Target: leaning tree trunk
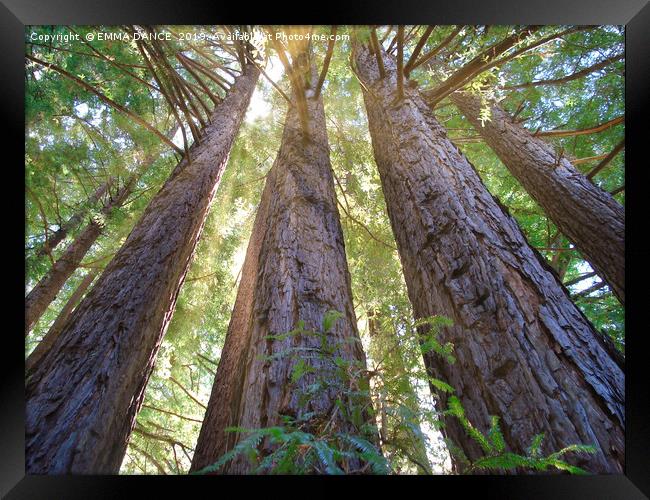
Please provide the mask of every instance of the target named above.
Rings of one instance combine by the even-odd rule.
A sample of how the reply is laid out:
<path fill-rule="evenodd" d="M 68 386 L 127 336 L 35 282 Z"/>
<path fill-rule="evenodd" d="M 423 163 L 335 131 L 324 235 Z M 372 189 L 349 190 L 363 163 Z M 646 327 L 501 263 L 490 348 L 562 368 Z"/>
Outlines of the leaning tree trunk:
<path fill-rule="evenodd" d="M 98 269 L 92 269 L 83 279 L 74 291 L 43 338 L 38 344 L 25 361 L 25 369 L 26 373 L 30 373 L 34 368 L 39 360 L 51 347 L 54 342 L 58 337 L 71 315 L 75 307 L 81 299 L 90 285 L 94 280 L 98 273 Z"/>
<path fill-rule="evenodd" d="M 494 103 L 490 104 L 490 121 L 480 122 L 481 98 L 466 92 L 457 92 L 450 95 L 451 100 L 467 118 L 512 174 L 543 209 L 561 232 L 565 234 L 590 263 L 595 271 L 607 282 L 622 304 L 624 304 L 624 233 L 625 219 L 624 208 L 608 193 L 594 185 L 565 158 L 556 154 L 551 146 L 542 139 L 535 137 L 521 125 L 513 122 L 503 109 Z"/>
<path fill-rule="evenodd" d="M 117 473 L 162 339 L 173 313 L 177 297 L 203 226 L 210 203 L 227 162 L 231 146 L 244 116 L 258 77 L 258 70 L 248 65 L 226 97 L 217 107 L 201 141 L 190 149 L 191 161 L 176 175 L 167 182 L 149 204 L 142 217 L 92 289 L 75 310 L 64 329 L 26 381 L 26 469 L 28 473 Z"/>
<path fill-rule="evenodd" d="M 47 273 L 32 289 L 25 298 L 25 336 L 31 330 L 58 294 L 66 282 L 78 268 L 84 257 L 102 233 L 103 223 L 92 218 L 70 244 L 66 248 Z M 102 214 L 107 215 L 115 208 L 121 206 L 131 192 L 135 183 L 135 178 L 131 178 L 120 190 L 116 197 L 102 207 Z"/>
<path fill-rule="evenodd" d="M 624 459 L 624 374 L 613 351 L 571 301 L 566 291 L 540 255 L 529 246 L 517 224 L 488 192 L 473 167 L 451 142 L 416 88 L 405 84 L 405 98 L 396 102 L 396 74 L 394 61 L 384 55 L 387 77 L 379 79 L 375 60 L 364 47 L 357 48 L 356 63 L 363 86 L 372 143 L 390 219 L 397 242 L 409 295 L 417 319 L 439 314 L 452 318 L 454 326 L 441 331 L 440 341 L 454 343 L 457 361 L 452 365 L 431 351 L 424 358 L 429 373 L 453 385 L 470 421 L 484 434 L 490 429 L 490 415 L 498 416 L 510 452 L 524 453 L 536 434 L 545 433 L 542 451 L 551 452 L 574 443 L 595 444 L 597 453 L 586 458 L 568 458 L 592 472 L 622 472 Z M 445 434 L 473 460 L 482 456 L 481 450 L 452 416 L 445 416 Z M 444 405 L 447 395 L 439 394 Z"/>
<path fill-rule="evenodd" d="M 44 242 L 40 249 L 36 253 L 39 257 L 50 254 L 57 247 L 59 243 L 65 239 L 70 231 L 78 227 L 82 222 L 89 209 L 95 206 L 104 195 L 113 181 L 111 177 L 108 181 L 99 186 L 96 190 L 72 216 L 59 227 L 48 240 Z"/>
<path fill-rule="evenodd" d="M 308 138 L 302 129 L 295 93 L 287 114 L 281 146 L 276 161 L 268 174 L 247 252 L 237 296 L 210 399 L 194 455 L 191 470 L 195 471 L 215 462 L 246 436 L 224 431 L 229 425 L 252 429 L 283 424 L 279 414 L 296 416 L 312 410 L 316 414 L 309 419 L 311 431 L 315 433 L 317 424 L 332 415 L 332 425 L 344 432 L 350 425 L 336 411 L 335 401 L 341 394 L 331 391 L 318 393 L 305 408 L 300 404 L 298 394 L 314 379 L 308 375 L 299 380 L 297 389 L 289 382 L 295 360 L 288 355 L 267 361 L 266 356 L 278 355 L 289 348 L 315 348 L 319 340 L 305 335 L 270 341 L 266 336 L 292 331 L 301 320 L 307 330 L 320 330 L 323 316 L 329 309 L 344 313 L 328 335 L 331 342 L 341 342 L 339 353 L 344 359 L 366 363 L 358 335 L 350 282 L 331 169 L 322 98 L 307 98 Z M 221 468 L 218 473 L 238 474 L 250 472 L 251 468 L 244 457 L 239 457 Z M 272 452 L 273 446 L 266 442 L 261 445 L 262 457 Z M 322 361 L 312 359 L 306 361 L 319 371 Z M 357 470 L 362 464 L 350 460 L 349 467 Z"/>
<path fill-rule="evenodd" d="M 39 281 L 25 298 L 25 335 L 27 336 L 36 323 L 45 312 L 70 277 L 77 269 L 86 254 L 102 233 L 103 224 L 92 218 L 88 223 L 68 246 L 43 278 Z M 143 162 L 141 167 L 127 179 L 114 197 L 109 197 L 101 209 L 101 215 L 110 216 L 112 210 L 121 207 L 133 190 L 141 176 L 150 168 L 154 161 L 151 156 Z M 113 181 L 110 180 L 97 190 L 93 196 L 89 199 L 89 203 L 101 197 L 105 191 L 109 189 Z M 69 220 L 66 226 L 61 228 L 56 234 L 65 229 L 64 238 L 76 218 L 83 218 L 84 212 L 80 211 Z M 183 158 L 177 165 L 171 175 L 170 179 L 187 165 L 187 159 Z M 167 134 L 167 138 L 172 138 L 178 129 L 177 125 Z M 51 242 L 56 240 L 51 240 L 50 249 L 54 248 Z"/>

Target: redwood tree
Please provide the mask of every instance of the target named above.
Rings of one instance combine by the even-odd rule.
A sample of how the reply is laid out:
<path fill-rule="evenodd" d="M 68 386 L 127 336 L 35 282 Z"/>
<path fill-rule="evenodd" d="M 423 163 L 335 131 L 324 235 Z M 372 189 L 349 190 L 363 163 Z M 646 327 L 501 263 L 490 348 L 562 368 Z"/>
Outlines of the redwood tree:
<path fill-rule="evenodd" d="M 227 162 L 231 147 L 245 113 L 258 77 L 258 71 L 253 65 L 246 65 L 223 101 L 217 106 L 200 140 L 190 148 L 190 161 L 168 180 L 151 202 L 127 239 L 89 293 L 77 307 L 59 336 L 28 378 L 26 385 L 26 469 L 28 473 L 117 473 L 144 394 L 144 390 L 159 347 L 174 310 L 176 300 L 202 229 L 210 203 Z"/>
<path fill-rule="evenodd" d="M 575 168 L 568 159 L 556 153 L 550 144 L 534 136 L 520 124 L 514 123 L 501 107 L 493 103 L 489 103 L 490 119 L 481 123 L 481 98 L 466 92 L 455 92 L 449 96 L 451 100 L 467 118 L 512 174 L 541 207 L 561 232 L 567 236 L 589 262 L 595 271 L 607 282 L 622 304 L 624 304 L 624 270 L 625 266 L 624 237 L 625 216 L 623 207 L 608 193 L 596 186 L 584 175 Z"/>
<path fill-rule="evenodd" d="M 60 333 L 67 322 L 74 309 L 98 274 L 98 269 L 91 269 L 84 277 L 72 294 L 45 335 L 25 361 L 25 368 L 26 372 L 30 372 L 45 352 L 47 352 Z"/>
<path fill-rule="evenodd" d="M 419 91 L 411 85 L 403 84 L 404 98 L 398 99 L 396 62 L 382 51 L 379 58 L 358 44 L 355 51 L 356 69 L 363 89 L 373 147 L 389 215 L 399 251 L 409 295 L 417 319 L 441 314 L 453 319 L 454 326 L 443 329 L 439 341 L 454 343 L 456 362 L 452 364 L 431 351 L 425 356 L 425 365 L 432 376 L 445 380 L 453 386 L 471 423 L 485 434 L 490 430 L 491 416 L 498 416 L 508 450 L 524 454 L 536 434 L 545 433 L 541 451 L 550 453 L 573 443 L 593 444 L 598 452 L 593 455 L 568 459 L 592 472 L 622 472 L 624 459 L 624 374 L 614 352 L 571 301 L 563 286 L 538 253 L 530 247 L 517 224 L 488 192 L 474 168 L 449 139 Z M 482 456 L 481 449 L 454 417 L 446 416 L 444 432 L 472 461 Z M 382 60 L 385 76 L 380 76 L 377 61 Z M 448 400 L 445 393 L 438 394 L 443 405 Z"/>
<path fill-rule="evenodd" d="M 70 231 L 76 229 L 83 221 L 89 209 L 96 205 L 109 189 L 114 179 L 109 179 L 108 181 L 100 185 L 95 191 L 78 210 L 53 233 L 40 247 L 36 253 L 40 256 L 49 254 L 66 238 Z"/>
<path fill-rule="evenodd" d="M 285 122 L 280 150 L 268 175 L 249 243 L 237 296 L 210 399 L 195 451 L 191 470 L 198 470 L 215 462 L 246 436 L 224 430 L 232 425 L 249 429 L 282 425 L 281 415 L 298 416 L 314 411 L 309 420 L 309 431 L 316 433 L 322 424 L 328 421 L 343 432 L 350 429 L 350 425 L 337 410 L 336 400 L 345 396 L 333 390 L 321 391 L 304 407 L 299 400 L 299 391 L 314 380 L 308 375 L 301 379 L 297 390 L 290 382 L 295 359 L 280 354 L 290 348 L 316 348 L 319 339 L 303 335 L 270 340 L 268 336 L 290 332 L 302 321 L 306 330 L 319 330 L 324 316 L 331 309 L 343 314 L 329 333 L 330 342 L 340 343 L 339 354 L 342 359 L 365 364 L 365 357 L 359 340 L 331 167 L 323 106 L 313 65 L 311 71 L 307 49 L 294 47 L 293 65 L 279 52 L 289 72 L 293 93 Z M 222 467 L 218 472 L 236 474 L 249 472 L 251 467 L 246 458 L 240 456 Z M 348 462 L 349 472 L 357 471 L 364 465 L 353 459 Z M 307 362 L 316 370 L 320 370 L 324 361 L 310 358 Z M 272 444 L 265 442 L 261 445 L 262 457 L 273 451 Z"/>
<path fill-rule="evenodd" d="M 58 294 L 72 274 L 76 271 L 84 257 L 102 233 L 103 223 L 95 218 L 90 218 L 88 223 L 65 249 L 61 255 L 54 263 L 46 275 L 30 290 L 25 299 L 25 336 L 31 330 Z M 121 206 L 132 191 L 138 177 L 133 175 L 120 189 L 114 198 L 107 201 L 101 209 L 102 215 L 109 216 L 112 210 Z"/>

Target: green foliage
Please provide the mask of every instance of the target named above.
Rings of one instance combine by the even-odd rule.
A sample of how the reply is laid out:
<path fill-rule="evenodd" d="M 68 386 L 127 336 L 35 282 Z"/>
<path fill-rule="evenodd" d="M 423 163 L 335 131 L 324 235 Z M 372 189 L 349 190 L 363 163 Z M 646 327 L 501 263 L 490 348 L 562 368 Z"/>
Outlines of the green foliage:
<path fill-rule="evenodd" d="M 456 360 L 453 354 L 453 344 L 449 343 L 441 344 L 438 340 L 441 327 L 450 327 L 454 323 L 448 318 L 440 316 L 431 316 L 433 317 L 422 318 L 415 321 L 415 327 L 420 328 L 423 339 L 421 343 L 421 348 L 423 355 L 433 351 L 438 354 L 451 364 L 454 364 Z"/>
<path fill-rule="evenodd" d="M 374 159 L 360 86 L 349 68 L 351 42 L 337 41 L 323 89 L 332 167 L 359 328 L 372 375 L 367 390 L 375 407 L 382 434 L 381 446 L 391 471 L 398 473 L 428 473 L 448 470 L 447 452 L 441 439 L 432 437 L 441 426 L 439 400 L 432 392 L 452 398 L 455 390 L 447 382 L 428 376 L 422 363 L 422 353 L 455 362 L 453 346 L 442 339 L 451 322 L 440 317 L 414 321 Z M 27 61 L 25 68 L 26 289 L 31 289 L 92 217 L 101 221 L 104 231 L 26 341 L 26 355 L 39 342 L 89 269 L 105 267 L 179 160 L 169 148 L 82 88 L 53 71 Z M 172 377 L 204 404 L 208 400 L 234 301 L 240 270 L 264 181 L 280 143 L 286 101 L 265 78 L 260 78 L 255 96 L 270 109 L 247 117 L 237 138 L 158 356 L 137 423 L 151 435 L 134 432 L 122 469 L 125 473 L 182 473 L 188 469 L 204 410 L 172 381 Z M 581 129 L 624 114 L 624 59 L 591 74 L 559 85 L 533 86 L 509 90 L 507 86 L 563 77 L 623 51 L 623 26 L 597 26 L 564 35 L 479 75 L 467 84 L 486 101 L 493 97 L 530 130 Z M 27 26 L 26 53 L 56 64 L 97 88 L 166 134 L 175 118 L 163 95 L 123 72 L 125 68 L 149 83 L 155 84 L 135 44 L 94 40 L 91 45 L 108 58 L 93 57 L 91 47 L 81 42 L 43 44 L 29 39 L 32 32 L 41 35 L 66 34 L 67 26 Z M 581 254 L 561 236 L 554 242 L 557 229 L 449 101 L 443 100 L 435 109 L 436 116 L 477 169 L 490 192 L 509 208 L 532 246 L 561 248 L 565 283 L 591 270 Z M 260 437 L 278 445 L 278 456 L 256 457 L 260 471 L 286 473 L 295 469 L 294 457 L 334 474 L 349 453 L 365 454 L 364 459 L 376 473 L 380 471 L 363 445 L 332 434 L 325 439 L 300 430 L 305 424 L 297 419 Z M 486 48 L 518 29 L 512 26 L 466 26 L 433 60 L 434 72 L 421 65 L 409 77 L 425 89 L 438 84 Z M 473 435 L 490 453 L 476 467 L 542 467 L 541 459 L 548 468 L 563 468 L 563 453 L 583 451 L 574 447 L 557 456 L 541 457 L 542 435 L 535 437 L 526 456 L 512 457 L 502 446 L 497 420 L 485 435 L 473 429 Z M 575 300 L 590 321 L 625 351 L 624 309 L 607 287 Z M 573 161 L 608 154 L 624 137 L 623 125 L 599 133 L 550 139 L 556 150 Z M 328 356 L 330 369 L 338 373 L 349 369 L 326 341 L 317 351 L 293 351 L 282 354 L 296 358 L 290 373 L 292 384 L 303 384 L 303 401 L 325 389 L 308 356 Z M 112 177 L 123 183 L 148 156 L 155 159 L 124 206 L 105 215 L 87 200 L 97 187 Z M 603 189 L 611 192 L 624 184 L 624 154 L 620 154 L 593 179 Z M 85 210 L 84 223 L 73 229 L 50 256 L 37 254 L 42 244 L 75 213 Z M 290 86 L 273 51 L 267 46 L 262 52 L 277 84 L 287 93 Z M 420 54 L 434 50 L 456 27 L 436 26 Z M 178 67 L 170 52 L 181 50 L 209 66 L 211 61 L 193 52 L 189 43 L 175 38 L 169 44 L 169 60 Z M 362 43 L 369 40 L 370 28 L 338 26 L 338 33 L 354 34 Z M 212 59 L 223 62 L 232 57 L 200 41 L 190 44 L 208 51 Z M 425 27 L 418 27 L 403 49 L 408 59 Z M 179 25 L 173 31 L 197 34 L 218 28 Z M 377 28 L 378 37 L 388 47 L 395 33 L 385 26 Z M 567 27 L 545 26 L 530 41 L 538 40 Z M 333 327 L 339 316 L 333 312 L 322 319 L 321 332 Z M 314 43 L 314 54 L 319 64 L 323 60 L 327 43 Z M 351 421 L 359 422 L 359 413 L 348 408 L 344 397 L 341 403 Z M 599 162 L 590 159 L 576 166 L 586 174 Z M 285 335 L 316 335 L 302 325 Z M 594 281 L 586 280 L 570 287 L 570 293 L 579 292 Z M 98 27 L 72 26 L 82 36 Z M 225 92 L 210 80 L 209 88 L 220 97 Z M 104 26 L 101 31 L 119 33 L 122 27 Z M 550 263 L 557 251 L 541 250 Z M 462 456 L 452 443 L 447 443 L 451 453 Z M 316 33 L 329 33 L 329 27 L 315 27 Z M 625 190 L 614 196 L 624 204 Z M 173 443 L 150 436 L 172 437 Z M 484 105 L 482 119 L 490 119 Z"/>
<path fill-rule="evenodd" d="M 553 468 L 580 475 L 587 474 L 584 470 L 561 459 L 566 454 L 570 452 L 596 453 L 596 448 L 591 445 L 574 444 L 566 447 L 545 457 L 541 456 L 541 445 L 545 434 L 539 434 L 534 437 L 528 449 L 528 455 L 521 455 L 507 451 L 504 438 L 499 426 L 499 419 L 495 416 L 491 416 L 491 426 L 487 435 L 482 434 L 467 418 L 463 407 L 459 399 L 455 396 L 449 396 L 447 414 L 455 417 L 470 436 L 481 448 L 485 455 L 471 463 L 456 445 L 450 446 L 450 451 L 457 454 L 458 460 L 466 465 L 464 473 L 471 473 L 478 470 L 497 471 L 505 471 L 514 469 L 544 471 Z"/>
<path fill-rule="evenodd" d="M 303 410 L 298 416 L 280 415 L 283 425 L 254 429 L 228 428 L 227 431 L 246 436 L 214 463 L 196 472 L 202 474 L 218 472 L 225 464 L 238 457 L 245 457 L 252 467 L 251 473 L 292 474 L 319 473 L 333 475 L 366 471 L 368 467 L 372 473 L 385 474 L 391 469 L 378 447 L 370 442 L 377 429 L 365 421 L 369 410 L 369 393 L 363 379 L 365 375 L 363 363 L 342 358 L 340 349 L 344 341 L 332 341 L 331 331 L 337 319 L 344 315 L 340 312 L 329 310 L 323 316 L 321 330 L 306 330 L 300 321 L 295 329 L 287 333 L 265 336 L 271 340 L 281 340 L 291 337 L 314 336 L 319 339 L 319 348 L 291 348 L 264 359 L 271 361 L 287 356 L 292 363 L 290 391 L 296 391 Z M 329 397 L 331 393 L 337 398 L 328 415 L 318 415 L 308 410 L 310 401 L 315 398 Z M 349 470 L 348 461 L 357 459 L 368 465 L 357 471 Z M 309 374 L 313 374 L 308 384 L 300 382 Z M 331 425 L 336 418 L 343 421 L 343 425 Z M 264 442 L 264 455 L 258 448 Z M 326 425 L 316 425 L 317 421 L 326 422 Z M 336 429 L 347 428 L 346 433 Z"/>
<path fill-rule="evenodd" d="M 330 310 L 332 311 L 327 311 L 323 317 L 322 326 L 321 328 L 323 332 L 329 332 L 332 328 L 337 319 L 339 319 L 344 316 L 342 312 Z"/>

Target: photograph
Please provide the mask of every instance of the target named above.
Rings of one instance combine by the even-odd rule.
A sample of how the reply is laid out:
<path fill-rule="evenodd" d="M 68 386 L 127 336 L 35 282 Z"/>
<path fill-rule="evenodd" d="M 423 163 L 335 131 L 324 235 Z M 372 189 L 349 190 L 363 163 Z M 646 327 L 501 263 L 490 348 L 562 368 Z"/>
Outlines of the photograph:
<path fill-rule="evenodd" d="M 626 25 L 617 24 L 228 24 L 26 24 L 24 28 L 24 438 L 24 466 L 26 475 L 417 475 L 421 476 L 622 475 L 626 473 L 626 237 Z"/>

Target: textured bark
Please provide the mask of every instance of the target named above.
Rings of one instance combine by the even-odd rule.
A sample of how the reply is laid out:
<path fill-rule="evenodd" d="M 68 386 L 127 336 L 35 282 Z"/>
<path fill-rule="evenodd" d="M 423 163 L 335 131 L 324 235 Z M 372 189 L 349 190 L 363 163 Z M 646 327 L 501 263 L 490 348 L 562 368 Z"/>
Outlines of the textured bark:
<path fill-rule="evenodd" d="M 25 361 L 25 369 L 27 373 L 31 372 L 43 354 L 49 350 L 56 339 L 57 339 L 72 313 L 75 307 L 97 275 L 98 270 L 93 269 L 86 275 L 70 297 L 43 338 Z"/>
<path fill-rule="evenodd" d="M 203 226 L 209 205 L 225 167 L 231 147 L 244 115 L 257 80 L 258 70 L 248 66 L 224 100 L 215 110 L 211 124 L 206 130 L 202 141 L 191 148 L 191 162 L 167 182 L 153 199 L 121 248 L 88 294 L 75 310 L 60 335 L 27 380 L 26 389 L 26 469 L 28 473 L 117 473 L 162 339 L 173 313 L 177 297 Z"/>
<path fill-rule="evenodd" d="M 331 331 L 332 342 L 339 342 L 358 338 L 343 239 L 336 202 L 322 99 L 306 99 L 309 137 L 305 137 L 297 107 L 291 105 L 286 118 L 281 147 L 267 178 L 248 248 L 236 300 L 207 410 L 194 455 L 191 470 L 198 470 L 217 461 L 220 456 L 232 449 L 242 436 L 224 431 L 227 426 L 254 428 L 281 425 L 280 414 L 295 416 L 305 411 L 316 411 L 313 423 L 331 413 L 337 395 L 331 391 L 313 398 L 306 409 L 299 406 L 296 389 L 291 387 L 290 376 L 294 361 L 287 355 L 267 362 L 260 357 L 280 353 L 290 347 L 316 347 L 319 341 L 313 337 L 295 336 L 282 340 L 268 340 L 265 336 L 290 332 L 301 319 L 307 329 L 320 329 L 323 316 L 328 310 L 338 310 L 344 314 Z M 359 342 L 345 342 L 340 353 L 344 359 L 366 361 Z M 234 474 L 247 473 L 251 468 L 243 457 L 228 463 L 218 472 Z M 337 415 L 333 423 L 344 431 L 349 425 Z M 262 443 L 261 454 L 268 454 L 272 449 L 268 443 Z M 299 383 L 301 387 L 314 381 L 308 374 Z M 320 360 L 309 360 L 310 364 L 318 370 Z M 360 466 L 350 461 L 353 468 Z"/>
<path fill-rule="evenodd" d="M 102 233 L 103 225 L 91 219 L 89 222 L 69 245 L 43 278 L 38 282 L 26 297 L 26 318 L 25 335 L 27 335 L 58 294 L 65 283 L 76 270 L 86 254 Z M 101 209 L 101 215 L 109 217 L 112 210 L 121 206 L 132 192 L 140 178 L 155 161 L 152 155 L 143 161 L 142 166 L 126 180 L 124 184 L 117 192 L 114 197 L 110 197 L 106 200 Z M 175 168 L 173 175 L 187 164 L 185 157 Z M 166 135 L 173 138 L 176 127 Z M 110 186 L 110 182 L 104 185 L 106 189 Z M 77 215 L 82 216 L 79 212 Z"/>
<path fill-rule="evenodd" d="M 385 57 L 388 76 L 379 81 L 374 60 L 362 46 L 356 53 L 358 71 L 362 81 L 374 153 L 415 316 L 445 315 L 453 320 L 455 326 L 443 329 L 439 340 L 454 343 L 457 362 L 451 365 L 433 352 L 424 357 L 429 374 L 447 381 L 455 388 L 470 421 L 485 434 L 490 428 L 490 415 L 498 415 L 509 451 L 525 453 L 535 434 L 545 432 L 542 452 L 551 452 L 573 443 L 595 444 L 598 454 L 567 458 L 593 472 L 622 472 L 624 458 L 624 374 L 611 351 L 570 298 L 544 259 L 528 245 L 517 224 L 488 192 L 473 167 L 452 143 L 417 90 L 406 85 L 406 98 L 396 103 L 395 62 Z M 483 454 L 453 417 L 444 417 L 446 435 L 474 460 Z M 446 405 L 445 393 L 438 395 Z"/>
<path fill-rule="evenodd" d="M 466 93 L 457 92 L 449 96 L 452 101 L 467 118 L 512 174 L 535 200 L 559 229 L 581 252 L 597 273 L 605 279 L 620 301 L 624 305 L 624 236 L 625 216 L 623 207 L 608 193 L 595 186 L 564 157 L 558 157 L 551 145 L 535 137 L 520 124 L 512 123 L 505 111 L 495 104 L 491 104 L 491 119 L 481 126 L 480 117 L 481 101 L 479 97 Z"/>

